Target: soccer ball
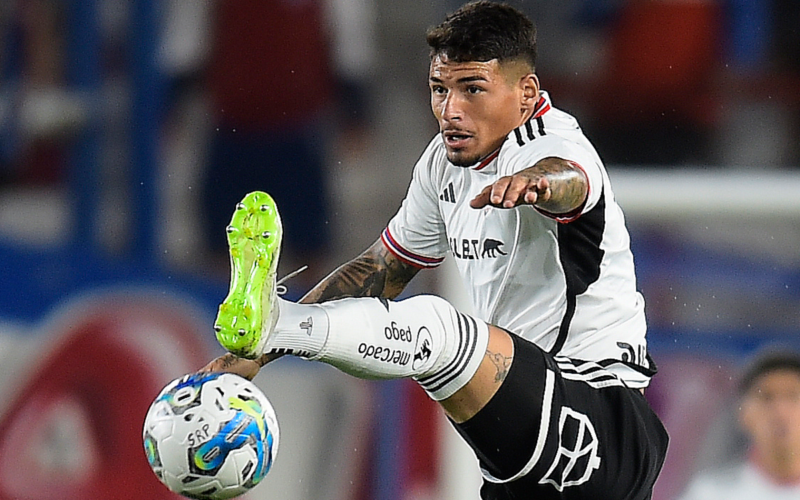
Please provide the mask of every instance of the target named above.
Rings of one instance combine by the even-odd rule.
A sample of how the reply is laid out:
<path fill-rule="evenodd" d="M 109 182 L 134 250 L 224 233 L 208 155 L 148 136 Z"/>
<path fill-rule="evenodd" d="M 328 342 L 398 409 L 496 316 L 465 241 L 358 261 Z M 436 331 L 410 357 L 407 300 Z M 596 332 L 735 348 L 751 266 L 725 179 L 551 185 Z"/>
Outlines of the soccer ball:
<path fill-rule="evenodd" d="M 237 375 L 226 373 L 206 373 L 186 375 L 169 383 L 156 398 L 150 407 L 145 420 L 143 434 L 145 452 L 149 463 L 156 476 L 172 491 L 190 498 L 202 500 L 222 500 L 241 495 L 259 483 L 270 469 L 277 454 L 279 439 L 279 430 L 275 412 L 266 396 L 251 382 Z"/>

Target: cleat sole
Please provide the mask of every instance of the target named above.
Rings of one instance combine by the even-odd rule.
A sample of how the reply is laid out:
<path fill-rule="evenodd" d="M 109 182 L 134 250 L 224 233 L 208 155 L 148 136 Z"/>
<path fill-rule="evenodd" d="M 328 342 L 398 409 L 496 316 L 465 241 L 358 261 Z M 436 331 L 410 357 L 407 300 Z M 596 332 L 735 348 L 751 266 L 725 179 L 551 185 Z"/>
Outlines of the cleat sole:
<path fill-rule="evenodd" d="M 218 341 L 226 349 L 240 357 L 253 358 L 260 356 L 267 338 L 262 332 L 270 332 L 277 318 L 272 310 L 275 303 L 275 281 L 282 237 L 282 226 L 275 202 L 267 193 L 257 191 L 247 195 L 236 207 L 229 226 L 226 230 L 231 263 L 231 280 L 229 292 L 220 306 L 214 327 Z M 273 322 L 269 325 L 264 325 L 264 319 Z"/>

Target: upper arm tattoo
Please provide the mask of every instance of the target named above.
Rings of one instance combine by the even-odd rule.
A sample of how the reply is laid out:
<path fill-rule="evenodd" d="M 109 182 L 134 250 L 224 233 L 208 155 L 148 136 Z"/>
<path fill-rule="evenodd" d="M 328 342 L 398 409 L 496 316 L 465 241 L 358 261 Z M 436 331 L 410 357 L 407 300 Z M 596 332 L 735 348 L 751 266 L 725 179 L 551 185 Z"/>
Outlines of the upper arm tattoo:
<path fill-rule="evenodd" d="M 551 198 L 543 202 L 536 202 L 537 206 L 546 211 L 555 214 L 564 214 L 572 212 L 582 206 L 588 195 L 588 181 L 584 173 L 570 162 L 560 158 L 548 157 L 539 161 L 532 167 L 537 174 L 548 178 L 550 182 Z"/>
<path fill-rule="evenodd" d="M 304 303 L 314 303 L 349 297 L 381 297 L 391 299 L 397 297 L 420 269 L 398 260 L 378 239 L 370 248 L 354 259 L 341 266 L 325 278 L 300 300 Z"/>

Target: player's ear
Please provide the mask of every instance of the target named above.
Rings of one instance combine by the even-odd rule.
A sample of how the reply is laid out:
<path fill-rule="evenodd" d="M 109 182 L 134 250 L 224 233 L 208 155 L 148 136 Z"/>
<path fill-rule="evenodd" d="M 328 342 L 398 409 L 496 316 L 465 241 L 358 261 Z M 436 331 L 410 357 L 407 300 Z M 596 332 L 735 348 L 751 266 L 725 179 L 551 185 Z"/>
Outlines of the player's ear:
<path fill-rule="evenodd" d="M 521 101 L 522 110 L 526 111 L 534 108 L 538 102 L 539 98 L 539 84 L 538 77 L 533 73 L 529 73 L 520 78 L 519 84 L 521 89 L 521 95 L 522 103 Z"/>

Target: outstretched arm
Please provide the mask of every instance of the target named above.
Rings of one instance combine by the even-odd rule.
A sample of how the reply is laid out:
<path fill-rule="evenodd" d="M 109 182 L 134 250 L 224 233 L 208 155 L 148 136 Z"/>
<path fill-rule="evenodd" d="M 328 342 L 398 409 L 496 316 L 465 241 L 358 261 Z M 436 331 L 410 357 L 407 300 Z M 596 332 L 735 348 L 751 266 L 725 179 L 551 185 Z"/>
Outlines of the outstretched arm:
<path fill-rule="evenodd" d="M 390 252 L 379 239 L 360 255 L 339 267 L 307 293 L 299 302 L 304 303 L 317 303 L 347 297 L 379 297 L 392 299 L 398 296 L 420 269 L 401 261 Z"/>
<path fill-rule="evenodd" d="M 584 172 L 574 162 L 554 157 L 546 157 L 532 166 L 510 176 L 503 177 L 485 188 L 470 203 L 473 208 L 480 208 L 489 205 L 501 208 L 511 208 L 525 204 L 534 205 L 544 211 L 556 215 L 567 214 L 576 210 L 584 203 L 588 194 L 588 181 Z"/>

